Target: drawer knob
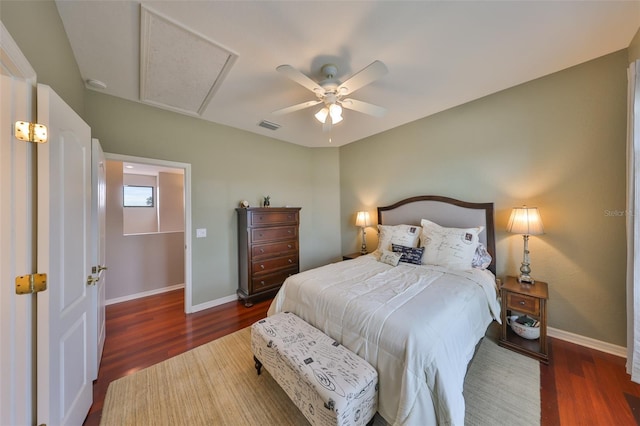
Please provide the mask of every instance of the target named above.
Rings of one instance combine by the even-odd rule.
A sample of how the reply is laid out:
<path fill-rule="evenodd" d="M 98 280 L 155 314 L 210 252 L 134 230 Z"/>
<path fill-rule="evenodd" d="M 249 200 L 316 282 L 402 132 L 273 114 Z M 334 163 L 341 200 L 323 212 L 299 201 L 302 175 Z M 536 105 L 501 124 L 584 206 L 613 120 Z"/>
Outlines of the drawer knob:
<path fill-rule="evenodd" d="M 261 269 L 264 269 L 266 267 L 262 264 L 260 265 Z"/>
<path fill-rule="evenodd" d="M 525 301 L 520 301 L 519 304 L 521 305 L 525 305 Z"/>
<path fill-rule="evenodd" d="M 261 283 L 260 284 L 264 286 L 265 285 L 265 281 L 263 280 L 259 282 Z"/>
<path fill-rule="evenodd" d="M 288 247 L 289 249 L 292 248 L 292 245 L 289 244 Z"/>
<path fill-rule="evenodd" d="M 264 249 L 261 248 L 260 251 L 262 253 L 264 253 Z"/>
<path fill-rule="evenodd" d="M 292 259 L 288 259 L 289 264 L 290 263 L 293 263 Z"/>
<path fill-rule="evenodd" d="M 287 232 L 290 234 L 293 232 L 290 230 Z"/>
<path fill-rule="evenodd" d="M 261 233 L 258 235 L 261 237 L 264 235 Z"/>

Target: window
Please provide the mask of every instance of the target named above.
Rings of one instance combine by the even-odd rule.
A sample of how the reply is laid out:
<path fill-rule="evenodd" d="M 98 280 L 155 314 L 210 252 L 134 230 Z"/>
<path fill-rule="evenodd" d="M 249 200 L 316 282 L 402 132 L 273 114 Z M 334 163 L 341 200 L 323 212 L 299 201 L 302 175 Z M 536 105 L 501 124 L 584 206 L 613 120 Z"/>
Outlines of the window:
<path fill-rule="evenodd" d="M 145 186 L 123 185 L 123 207 L 154 207 L 154 186 Z"/>

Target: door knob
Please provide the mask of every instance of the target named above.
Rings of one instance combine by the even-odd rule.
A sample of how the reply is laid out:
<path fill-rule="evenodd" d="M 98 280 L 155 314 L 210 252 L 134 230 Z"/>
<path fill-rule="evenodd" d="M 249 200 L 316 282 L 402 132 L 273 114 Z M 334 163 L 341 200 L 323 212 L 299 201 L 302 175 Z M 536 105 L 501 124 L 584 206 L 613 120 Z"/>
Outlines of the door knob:
<path fill-rule="evenodd" d="M 87 278 L 87 285 L 94 285 L 101 279 L 98 277 L 94 277 L 90 275 Z"/>

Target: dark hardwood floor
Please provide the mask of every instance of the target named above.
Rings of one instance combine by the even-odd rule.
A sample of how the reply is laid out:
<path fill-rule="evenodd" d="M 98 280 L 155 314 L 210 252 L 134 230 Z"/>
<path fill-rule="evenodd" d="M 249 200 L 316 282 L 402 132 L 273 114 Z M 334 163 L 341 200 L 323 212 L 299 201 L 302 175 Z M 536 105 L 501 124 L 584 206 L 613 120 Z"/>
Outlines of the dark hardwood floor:
<path fill-rule="evenodd" d="M 253 307 L 247 309 L 241 302 L 232 302 L 190 315 L 184 315 L 183 290 L 172 292 L 108 306 L 106 310 L 107 337 L 98 378 L 93 385 L 94 397 L 93 404 L 84 425 L 99 425 L 104 399 L 110 382 L 248 326 L 265 316 L 271 301 L 267 300 L 255 303 Z M 625 371 L 625 359 L 551 338 L 550 343 L 551 360 L 548 366 L 541 365 L 541 387 L 542 425 L 603 425 L 640 425 L 640 385 L 631 382 Z"/>

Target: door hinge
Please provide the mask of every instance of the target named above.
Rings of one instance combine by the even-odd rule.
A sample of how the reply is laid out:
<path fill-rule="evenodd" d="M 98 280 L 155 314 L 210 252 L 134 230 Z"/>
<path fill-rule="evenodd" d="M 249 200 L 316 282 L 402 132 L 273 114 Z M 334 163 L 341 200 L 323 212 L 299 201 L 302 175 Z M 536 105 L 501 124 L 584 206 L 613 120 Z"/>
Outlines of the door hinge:
<path fill-rule="evenodd" d="M 16 277 L 15 281 L 16 289 L 16 294 L 31 294 L 47 290 L 47 274 L 30 274 Z"/>
<path fill-rule="evenodd" d="M 47 127 L 44 125 L 36 123 L 20 121 L 16 121 L 14 128 L 14 134 L 17 139 L 28 142 L 42 143 L 46 143 L 48 139 Z"/>

